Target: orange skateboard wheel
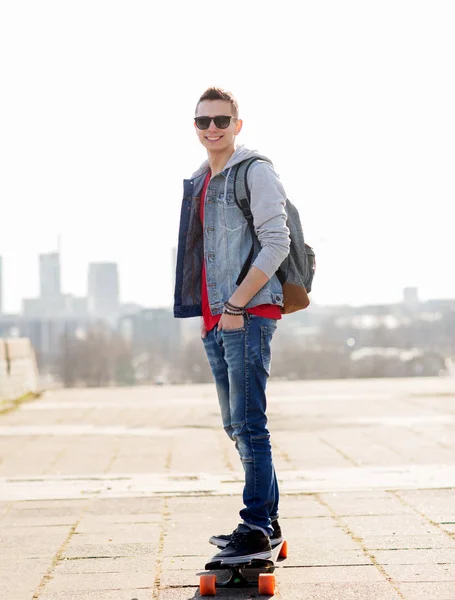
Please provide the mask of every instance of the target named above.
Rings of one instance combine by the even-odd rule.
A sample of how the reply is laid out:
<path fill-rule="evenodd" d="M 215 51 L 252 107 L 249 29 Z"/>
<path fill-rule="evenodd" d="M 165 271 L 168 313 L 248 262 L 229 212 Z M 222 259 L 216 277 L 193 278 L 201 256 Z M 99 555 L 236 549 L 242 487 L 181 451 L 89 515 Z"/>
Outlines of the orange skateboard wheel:
<path fill-rule="evenodd" d="M 216 596 L 216 575 L 200 575 L 200 596 Z"/>
<path fill-rule="evenodd" d="M 286 540 L 284 540 L 281 547 L 278 558 L 286 559 L 288 556 L 288 545 Z"/>
<path fill-rule="evenodd" d="M 275 588 L 276 584 L 275 575 L 268 573 L 260 573 L 258 581 L 258 590 L 260 595 L 275 595 Z"/>

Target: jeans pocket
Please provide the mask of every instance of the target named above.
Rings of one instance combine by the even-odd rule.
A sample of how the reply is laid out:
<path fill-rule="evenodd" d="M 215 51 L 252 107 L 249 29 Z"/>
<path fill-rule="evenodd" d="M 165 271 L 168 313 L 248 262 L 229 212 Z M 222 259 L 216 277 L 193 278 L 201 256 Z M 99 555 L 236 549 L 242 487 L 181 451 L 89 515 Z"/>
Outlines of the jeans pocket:
<path fill-rule="evenodd" d="M 222 329 L 221 332 L 223 334 L 231 334 L 240 333 L 245 331 L 245 326 L 240 327 L 242 328 L 230 329 Z"/>
<path fill-rule="evenodd" d="M 246 328 L 247 318 L 248 320 L 248 315 L 243 315 L 243 324 L 241 327 L 233 329 L 221 329 L 221 331 L 220 331 L 222 335 L 225 334 L 229 335 L 237 333 L 241 333 L 245 332 Z"/>

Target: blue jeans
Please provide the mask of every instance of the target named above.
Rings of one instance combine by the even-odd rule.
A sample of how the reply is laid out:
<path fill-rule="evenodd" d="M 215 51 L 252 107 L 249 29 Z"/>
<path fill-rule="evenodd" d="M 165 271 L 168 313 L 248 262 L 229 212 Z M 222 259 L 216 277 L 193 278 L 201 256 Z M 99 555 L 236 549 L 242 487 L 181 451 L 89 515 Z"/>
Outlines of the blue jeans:
<path fill-rule="evenodd" d="M 245 314 L 244 325 L 241 329 L 219 331 L 217 326 L 207 333 L 207 337 L 203 339 L 205 350 L 215 381 L 224 429 L 231 440 L 235 442 L 245 473 L 245 484 L 243 494 L 244 509 L 239 512 L 244 522 L 254 529 L 260 529 L 269 536 L 274 532 L 270 522 L 278 518 L 279 490 L 275 471 L 272 460 L 272 451 L 269 432 L 267 428 L 266 403 L 266 383 L 270 373 L 271 353 L 271 341 L 276 328 L 276 320 Z"/>

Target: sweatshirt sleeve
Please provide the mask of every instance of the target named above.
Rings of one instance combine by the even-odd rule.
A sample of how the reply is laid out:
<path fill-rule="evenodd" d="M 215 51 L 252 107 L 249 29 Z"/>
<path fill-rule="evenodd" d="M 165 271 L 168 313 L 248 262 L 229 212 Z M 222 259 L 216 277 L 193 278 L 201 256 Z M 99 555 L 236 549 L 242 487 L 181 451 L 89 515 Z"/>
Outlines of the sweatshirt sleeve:
<path fill-rule="evenodd" d="M 288 254 L 290 246 L 290 239 L 289 230 L 286 224 L 287 215 L 285 210 L 286 194 L 278 175 L 272 165 L 265 161 L 256 161 L 250 168 L 248 172 L 248 183 L 251 194 L 251 210 L 253 217 L 254 226 L 261 248 L 259 253 L 252 264 L 265 273 L 270 279 L 274 274 Z"/>

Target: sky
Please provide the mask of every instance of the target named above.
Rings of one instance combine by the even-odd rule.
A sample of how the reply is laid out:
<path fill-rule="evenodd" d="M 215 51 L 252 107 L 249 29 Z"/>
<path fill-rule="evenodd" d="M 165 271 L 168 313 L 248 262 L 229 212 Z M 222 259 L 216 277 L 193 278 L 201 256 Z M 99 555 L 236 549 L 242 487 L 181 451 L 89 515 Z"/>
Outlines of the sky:
<path fill-rule="evenodd" d="M 306 241 L 314 247 L 318 263 L 311 300 L 322 305 L 399 302 L 404 287 L 417 286 L 421 299 L 455 297 L 455 280 L 452 274 L 455 245 L 453 230 L 455 187 L 455 2 L 440 0 L 289 1 L 237 0 L 219 4 L 203 0 L 167 2 L 100 0 L 0 2 L 0 254 L 3 258 L 4 311 L 20 311 L 22 298 L 38 296 L 38 254 L 56 250 L 60 241 L 63 293 L 86 295 L 88 262 L 118 261 L 122 301 L 153 307 L 172 305 L 172 247 L 176 245 L 184 177 L 188 178 L 206 157 L 193 128 L 194 107 L 203 91 L 212 84 L 231 90 L 238 99 L 244 124 L 237 142 L 260 151 L 272 160 L 290 199 L 299 208 Z"/>

